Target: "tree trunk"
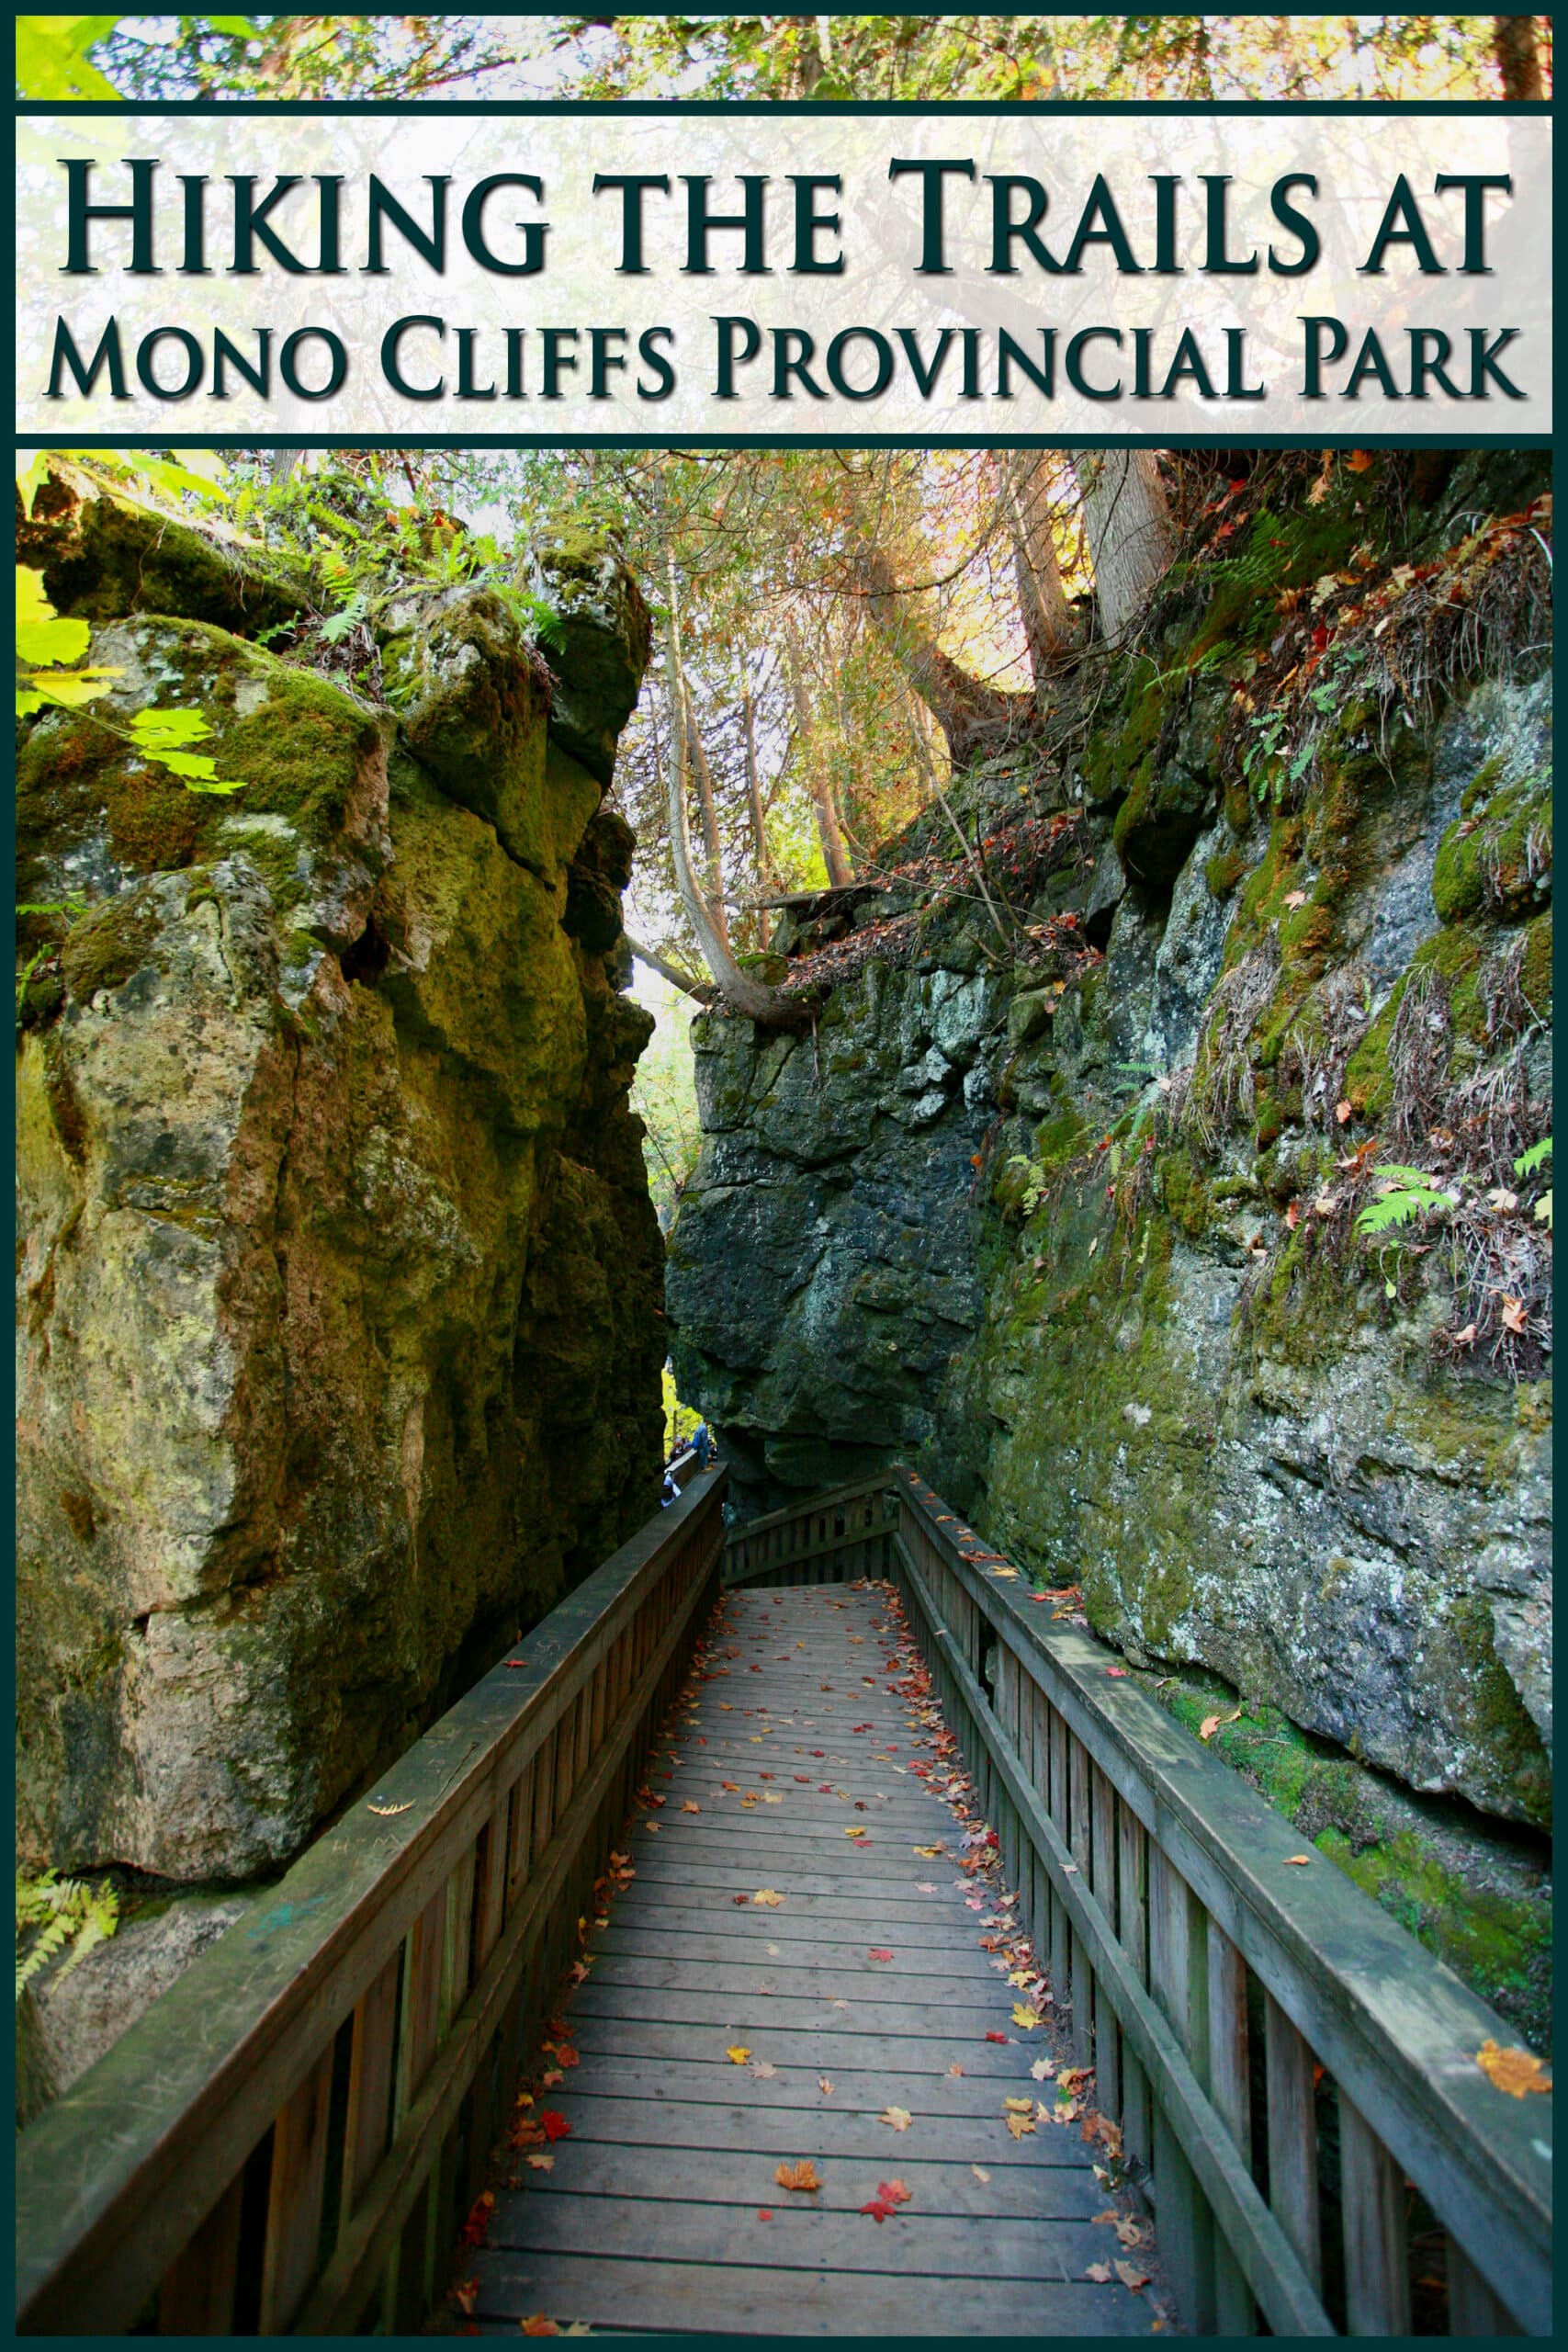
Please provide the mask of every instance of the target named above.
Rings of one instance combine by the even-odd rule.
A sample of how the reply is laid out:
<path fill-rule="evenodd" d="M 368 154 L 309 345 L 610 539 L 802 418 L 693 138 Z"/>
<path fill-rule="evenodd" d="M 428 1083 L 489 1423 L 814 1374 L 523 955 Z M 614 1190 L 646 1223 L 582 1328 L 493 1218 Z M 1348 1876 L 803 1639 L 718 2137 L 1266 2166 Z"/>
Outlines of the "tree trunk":
<path fill-rule="evenodd" d="M 721 848 L 712 774 L 693 709 L 689 690 L 682 679 L 682 687 L 686 741 L 697 781 L 702 813 L 706 870 L 705 894 L 716 926 L 727 945 L 729 942 L 728 920 L 724 908 Z"/>
<path fill-rule="evenodd" d="M 852 536 L 850 550 L 858 587 L 872 622 L 908 681 L 942 727 L 955 767 L 964 764 L 980 745 L 1025 730 L 1032 712 L 1032 697 L 998 690 L 972 676 L 944 652 L 922 627 L 910 596 L 899 594 L 886 553 L 865 539 Z"/>
<path fill-rule="evenodd" d="M 999 487 L 1012 546 L 1021 612 L 1036 697 L 1040 699 L 1049 676 L 1073 645 L 1073 616 L 1064 590 L 1052 529 L 1043 457 L 1035 453 L 998 454 L 996 461 Z"/>
<path fill-rule="evenodd" d="M 1120 640 L 1142 612 L 1172 556 L 1174 536 L 1154 452 L 1145 449 L 1072 452 L 1072 462 L 1081 493 L 1098 595 L 1101 633 L 1109 643 Z"/>
<path fill-rule="evenodd" d="M 754 722 L 754 705 L 749 680 L 743 679 L 741 692 L 749 808 L 760 898 L 764 898 L 772 888 L 772 874 L 756 752 Z M 767 911 L 760 907 L 756 912 L 756 942 L 760 951 L 767 948 L 771 926 Z"/>
<path fill-rule="evenodd" d="M 680 641 L 678 581 L 671 545 L 666 536 L 665 551 L 669 593 L 665 627 L 667 684 L 672 739 L 671 756 L 666 780 L 667 809 L 672 862 L 678 891 L 702 954 L 721 996 L 734 1010 L 758 1023 L 773 1027 L 801 1028 L 809 1023 L 809 1011 L 799 1000 L 753 979 L 737 965 L 725 931 L 706 903 L 694 875 L 687 815 L 685 782 L 689 762 L 685 720 L 686 699 Z"/>
<path fill-rule="evenodd" d="M 1493 51 L 1499 70 L 1504 97 L 1508 102 L 1539 101 L 1544 95 L 1533 16 L 1505 16 L 1493 18 Z"/>
<path fill-rule="evenodd" d="M 805 677 L 804 662 L 794 620 L 786 620 L 786 650 L 796 720 L 829 882 L 835 888 L 849 884 L 853 878 L 842 835 L 823 753 L 821 735 L 811 710 Z"/>

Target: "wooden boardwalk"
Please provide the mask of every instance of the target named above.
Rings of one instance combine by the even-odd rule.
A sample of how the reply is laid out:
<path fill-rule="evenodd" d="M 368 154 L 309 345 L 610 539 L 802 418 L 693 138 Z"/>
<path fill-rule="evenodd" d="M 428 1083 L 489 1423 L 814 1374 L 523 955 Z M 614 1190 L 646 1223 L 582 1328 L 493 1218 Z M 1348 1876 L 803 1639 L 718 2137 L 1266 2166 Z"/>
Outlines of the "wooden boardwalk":
<path fill-rule="evenodd" d="M 638 1815 L 629 1878 L 590 1938 L 590 1970 L 563 2011 L 577 2062 L 522 2115 L 562 2117 L 570 2130 L 499 2179 L 482 2246 L 465 2252 L 458 2275 L 479 2332 L 513 2334 L 531 2314 L 609 2330 L 797 2334 L 1144 2335 L 1156 2321 L 1150 2295 L 1084 2277 L 1123 2256 L 1081 2131 L 1034 2113 L 1032 2132 L 1012 2137 L 1003 2100 L 1053 2098 L 1030 2068 L 1051 2046 L 1011 2018 L 1019 1994 L 979 1941 L 996 1897 L 961 1871 L 963 1825 L 910 1768 L 934 1761 L 934 1730 L 897 1686 L 907 1671 L 884 1589 L 825 1585 L 730 1593 L 692 1698 L 681 1701 L 650 1766 L 649 1787 L 664 1803 Z M 780 2163 L 804 2161 L 820 2177 L 816 2194 L 786 2191 L 774 2177 Z M 886 2221 L 862 2211 L 887 2182 L 909 2192 Z"/>

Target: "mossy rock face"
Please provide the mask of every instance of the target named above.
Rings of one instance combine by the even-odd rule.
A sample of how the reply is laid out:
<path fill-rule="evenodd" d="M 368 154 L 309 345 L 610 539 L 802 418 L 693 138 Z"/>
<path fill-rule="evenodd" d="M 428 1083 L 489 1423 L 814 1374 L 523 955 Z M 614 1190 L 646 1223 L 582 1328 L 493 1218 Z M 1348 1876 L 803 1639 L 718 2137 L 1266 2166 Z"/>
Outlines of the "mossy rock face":
<path fill-rule="evenodd" d="M 17 494 L 17 560 L 43 572 L 45 593 L 58 613 L 98 624 L 141 613 L 205 622 L 242 637 L 254 638 L 295 617 L 309 605 L 308 589 L 248 551 L 224 548 L 180 522 L 102 495 L 83 497 L 59 477 L 51 476 L 37 490 L 29 517 Z"/>
<path fill-rule="evenodd" d="M 1215 752 L 1219 712 L 1211 685 L 1201 681 L 1186 707 L 1169 704 L 1159 742 L 1132 773 L 1127 794 L 1116 816 L 1112 838 L 1122 865 L 1132 880 L 1160 889 L 1174 883 L 1212 813 L 1217 785 Z"/>
<path fill-rule="evenodd" d="M 1433 899 L 1444 922 L 1453 922 L 1485 914 L 1498 920 L 1517 922 L 1538 910 L 1551 896 L 1552 802 L 1550 774 L 1540 774 L 1482 796 L 1446 832 L 1438 852 L 1433 878 Z"/>
<path fill-rule="evenodd" d="M 607 790 L 613 780 L 615 743 L 635 703 L 651 653 L 652 624 L 647 603 L 616 548 L 606 539 L 588 532 L 556 531 L 535 539 L 524 569 L 524 585 L 553 608 L 558 624 L 558 641 L 545 641 L 541 650 L 555 685 L 550 730 L 562 748 Z"/>
<path fill-rule="evenodd" d="M 19 1039 L 18 1839 L 25 1858 L 71 1870 L 117 1864 L 186 1883 L 272 1871 L 656 1507 L 662 1420 L 661 1249 L 626 1092 L 650 1022 L 615 990 L 607 967 L 632 842 L 618 818 L 594 819 L 601 787 L 547 732 L 548 684 L 503 616 L 470 602 L 443 605 L 407 650 L 423 761 L 340 687 L 203 622 L 132 616 L 96 631 L 93 656 L 121 671 L 98 726 L 69 714 L 31 725 L 21 753 L 20 844 L 28 896 L 84 907 L 59 923 L 52 1017 Z M 186 794 L 122 740 L 136 709 L 199 709 L 228 797 Z M 585 918 L 571 922 L 574 870 L 592 883 Z"/>
<path fill-rule="evenodd" d="M 1129 848 L 1171 779 L 1223 773 L 1213 733 L 1240 669 L 1224 654 L 1197 684 L 1179 668 L 1197 614 L 1174 605 L 1163 676 L 1141 655 L 1112 669 L 1082 763 L 1089 829 L 1107 868 L 1106 831 L 1130 864 L 1100 960 L 1050 995 L 1028 970 L 995 989 L 985 1030 L 955 1058 L 942 1051 L 903 972 L 866 973 L 824 1007 L 820 1065 L 721 1017 L 697 1023 L 705 1155 L 674 1238 L 671 1295 L 683 1390 L 735 1438 L 755 1509 L 781 1500 L 771 1466 L 818 1447 L 819 1484 L 866 1444 L 904 1452 L 987 1537 L 1055 1582 L 1081 1581 L 1096 1629 L 1152 1658 L 1225 1676 L 1313 1738 L 1337 1743 L 1409 1790 L 1528 1826 L 1547 1818 L 1550 1408 L 1459 1347 L 1468 1313 L 1441 1246 L 1402 1263 L 1394 1288 L 1353 1221 L 1367 1156 L 1420 1164 L 1430 1127 L 1466 1116 L 1507 1060 L 1526 1121 L 1546 1125 L 1545 1042 L 1529 1025 L 1551 1012 L 1551 910 L 1495 898 L 1443 920 L 1440 843 L 1462 815 L 1480 831 L 1543 767 L 1544 685 L 1482 684 L 1410 724 L 1384 725 L 1364 699 L 1340 711 L 1298 807 L 1260 810 L 1232 791 L 1209 829 L 1173 837 L 1160 884 L 1138 879 Z M 1239 560 L 1287 585 L 1336 567 L 1384 526 L 1352 513 L 1360 489 Z M 1393 1129 L 1414 1099 L 1394 1034 L 1414 987 L 1432 1023 L 1429 1130 Z M 1231 578 L 1230 627 L 1277 626 L 1276 599 Z M 935 1265 L 913 1273 L 907 1230 L 941 1242 L 942 1328 Z M 746 1263 L 765 1267 L 772 1311 L 747 1305 Z M 1212 780 L 1177 815 L 1202 826 L 1218 797 Z"/>

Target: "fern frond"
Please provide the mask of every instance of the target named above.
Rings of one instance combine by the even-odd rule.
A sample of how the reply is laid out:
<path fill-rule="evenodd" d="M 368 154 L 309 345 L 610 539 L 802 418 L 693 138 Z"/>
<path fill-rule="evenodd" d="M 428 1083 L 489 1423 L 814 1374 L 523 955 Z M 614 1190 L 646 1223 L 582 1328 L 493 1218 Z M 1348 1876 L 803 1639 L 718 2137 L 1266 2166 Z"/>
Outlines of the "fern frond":
<path fill-rule="evenodd" d="M 1527 1178 L 1537 1172 L 1548 1159 L 1552 1156 L 1552 1139 L 1549 1135 L 1529 1148 L 1513 1164 L 1516 1177 Z"/>

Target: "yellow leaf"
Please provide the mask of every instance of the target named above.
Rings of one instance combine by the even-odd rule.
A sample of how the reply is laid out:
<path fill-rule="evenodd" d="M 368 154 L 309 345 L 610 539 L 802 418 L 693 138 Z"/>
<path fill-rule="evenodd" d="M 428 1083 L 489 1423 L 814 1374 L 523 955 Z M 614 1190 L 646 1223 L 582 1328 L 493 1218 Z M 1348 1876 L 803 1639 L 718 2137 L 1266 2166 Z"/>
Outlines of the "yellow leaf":
<path fill-rule="evenodd" d="M 1509 2095 L 1521 2099 L 1530 2093 L 1550 2094 L 1553 2083 L 1541 2060 L 1526 2050 L 1515 2047 L 1502 2048 L 1490 2037 L 1476 2054 L 1476 2062 L 1495 2086 Z"/>
<path fill-rule="evenodd" d="M 1014 2004 L 1011 2013 L 1012 2023 L 1026 2030 L 1036 2029 L 1043 2022 L 1041 2013 L 1021 2004 Z"/>
<path fill-rule="evenodd" d="M 1011 2136 L 1017 2141 L 1035 2132 L 1036 2125 L 1032 2118 L 1015 2114 L 1009 2114 L 1006 2119 L 1007 2126 Z"/>
<path fill-rule="evenodd" d="M 1288 1865 L 1301 1867 L 1310 1866 L 1311 1857 L 1305 1853 L 1286 1858 Z"/>
<path fill-rule="evenodd" d="M 781 1894 L 774 1890 L 766 1887 L 753 1894 L 751 1900 L 754 1905 L 765 1907 L 781 1907 L 784 1899 Z"/>
<path fill-rule="evenodd" d="M 1006 2096 L 1003 2102 L 1004 2109 L 1010 2112 L 1026 2115 L 1032 2113 L 1034 2102 L 1030 2098 Z"/>
<path fill-rule="evenodd" d="M 750 2058 L 751 2052 L 749 2047 L 739 2045 L 728 2047 L 726 2053 L 730 2062 L 739 2065 L 745 2064 Z"/>
<path fill-rule="evenodd" d="M 972 2164 L 971 2167 L 972 2173 L 978 2182 L 984 2185 L 988 2185 L 992 2177 L 987 2170 L 977 2164 Z"/>
<path fill-rule="evenodd" d="M 878 2118 L 895 2131 L 901 2132 L 908 2129 L 912 2120 L 911 2112 L 897 2106 L 890 2106 L 882 2111 Z"/>
<path fill-rule="evenodd" d="M 528 2155 L 525 2160 L 529 2167 L 546 2172 L 553 2170 L 555 2162 L 554 2154 L 534 2154 Z"/>
<path fill-rule="evenodd" d="M 930 1846 L 916 1846 L 912 1850 L 917 1856 L 928 1859 L 935 1859 L 940 1857 L 944 1849 L 940 1844 Z"/>
<path fill-rule="evenodd" d="M 699 1803 L 688 1800 L 683 1802 L 682 1812 L 691 1815 L 698 1815 L 702 1811 Z"/>
<path fill-rule="evenodd" d="M 867 1833 L 863 1827 L 846 1827 L 843 1833 L 846 1838 L 854 1840 L 860 1840 L 864 1838 Z"/>

